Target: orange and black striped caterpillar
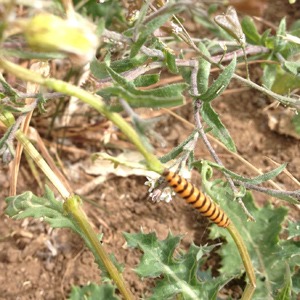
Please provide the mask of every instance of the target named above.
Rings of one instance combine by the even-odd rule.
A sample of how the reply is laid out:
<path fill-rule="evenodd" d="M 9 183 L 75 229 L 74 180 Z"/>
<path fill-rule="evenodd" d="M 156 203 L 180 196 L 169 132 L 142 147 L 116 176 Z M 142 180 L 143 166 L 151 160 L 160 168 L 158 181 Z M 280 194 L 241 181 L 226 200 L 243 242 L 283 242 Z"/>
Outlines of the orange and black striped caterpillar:
<path fill-rule="evenodd" d="M 226 214 L 219 206 L 192 184 L 185 179 L 179 175 L 172 172 L 167 169 L 165 169 L 163 173 L 164 178 L 179 196 L 186 200 L 186 202 L 192 205 L 196 209 L 204 216 L 208 218 L 213 222 L 220 227 L 224 227 L 225 228 L 229 225 L 230 221 Z"/>

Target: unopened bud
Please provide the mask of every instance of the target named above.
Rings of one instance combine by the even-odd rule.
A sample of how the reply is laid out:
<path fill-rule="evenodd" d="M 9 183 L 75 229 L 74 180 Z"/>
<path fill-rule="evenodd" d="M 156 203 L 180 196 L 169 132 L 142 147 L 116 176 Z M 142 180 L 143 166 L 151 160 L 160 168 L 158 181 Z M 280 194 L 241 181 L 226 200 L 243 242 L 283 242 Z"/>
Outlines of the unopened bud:
<path fill-rule="evenodd" d="M 50 14 L 42 13 L 29 20 L 25 29 L 25 37 L 30 47 L 34 48 L 36 50 L 44 52 L 63 52 L 68 54 L 70 58 L 74 63 L 83 65 L 93 59 L 96 50 L 98 46 L 99 40 L 95 33 L 95 29 L 93 25 L 82 19 L 64 19 Z"/>

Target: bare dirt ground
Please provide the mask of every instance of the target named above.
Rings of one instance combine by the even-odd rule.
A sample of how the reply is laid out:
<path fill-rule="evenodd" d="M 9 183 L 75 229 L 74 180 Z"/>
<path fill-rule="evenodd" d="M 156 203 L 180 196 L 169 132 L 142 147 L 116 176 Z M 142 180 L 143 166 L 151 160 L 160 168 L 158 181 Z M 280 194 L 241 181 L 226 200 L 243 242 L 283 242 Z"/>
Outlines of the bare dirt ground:
<path fill-rule="evenodd" d="M 84 285 L 90 282 L 99 282 L 100 278 L 98 270 L 89 251 L 85 248 L 80 238 L 68 230 L 52 229 L 40 220 L 29 220 L 17 221 L 9 219 L 3 212 L 5 207 L 4 199 L 8 194 L 9 188 L 8 184 L 9 168 L 3 167 L 0 174 L 1 197 L 0 212 L 0 299 L 64 299 L 68 294 L 72 285 Z M 156 231 L 159 238 L 165 238 L 169 230 L 176 234 L 185 234 L 182 247 L 187 247 L 192 240 L 197 244 L 207 244 L 208 223 L 182 201 L 177 199 L 169 204 L 162 203 L 154 205 L 147 200 L 147 189 L 144 177 L 132 176 L 125 178 L 112 176 L 105 182 L 95 187 L 85 197 L 98 205 L 85 201 L 84 209 L 97 230 L 104 233 L 103 243 L 108 251 L 114 253 L 118 260 L 126 266 L 124 276 L 135 295 L 140 296 L 149 291 L 152 282 L 139 280 L 131 269 L 137 264 L 140 253 L 123 248 L 125 241 L 122 235 L 124 231 L 134 233 L 143 228 L 144 232 Z M 218 98 L 215 102 L 215 107 L 237 145 L 238 152 L 260 170 L 265 171 L 275 167 L 268 157 L 279 163 L 288 162 L 288 169 L 296 179 L 300 180 L 300 141 L 292 137 L 270 130 L 266 111 L 272 111 L 276 108 L 266 109 L 272 101 L 263 95 L 251 90 L 240 92 L 234 92 Z M 165 153 L 180 142 L 192 131 L 192 127 L 179 121 L 165 112 L 164 117 L 156 129 L 163 128 L 160 132 L 167 142 L 167 147 L 157 147 L 158 154 Z M 290 7 L 287 1 L 272 1 L 264 14 L 265 19 L 277 25 L 281 17 L 286 16 L 289 24 L 300 17 L 300 5 Z M 216 145 L 217 151 L 226 167 L 237 173 L 251 176 L 255 175 L 251 170 L 223 149 Z M 24 158 L 19 178 L 18 193 L 28 190 L 41 194 Z M 70 164 L 77 164 L 90 156 L 84 154 L 76 155 L 62 151 L 59 155 L 67 170 L 71 171 Z M 93 177 L 78 169 L 76 176 L 67 173 L 73 187 L 78 188 L 89 182 Z M 299 189 L 286 175 L 281 175 L 276 179 L 280 185 L 288 190 Z M 76 145 L 88 153 L 99 150 L 99 143 L 95 138 L 94 145 L 90 139 L 87 150 L 83 141 L 78 139 Z M 191 103 L 174 111 L 191 122 L 193 119 Z M 287 204 L 255 193 L 256 201 L 261 204 L 268 200 L 278 206 Z M 200 158 L 211 159 L 203 145 L 199 142 L 196 155 Z M 252 80 L 259 82 L 261 72 L 259 67 L 251 66 Z M 216 271 L 220 261 L 217 255 L 213 255 L 209 263 Z M 291 219 L 299 219 L 299 210 L 292 206 Z M 234 81 L 229 88 L 233 89 L 241 87 Z M 229 291 L 232 297 L 238 297 L 239 292 Z M 192 180 L 199 185 L 199 177 L 194 176 Z M 130 148 L 126 141 L 124 145 Z"/>

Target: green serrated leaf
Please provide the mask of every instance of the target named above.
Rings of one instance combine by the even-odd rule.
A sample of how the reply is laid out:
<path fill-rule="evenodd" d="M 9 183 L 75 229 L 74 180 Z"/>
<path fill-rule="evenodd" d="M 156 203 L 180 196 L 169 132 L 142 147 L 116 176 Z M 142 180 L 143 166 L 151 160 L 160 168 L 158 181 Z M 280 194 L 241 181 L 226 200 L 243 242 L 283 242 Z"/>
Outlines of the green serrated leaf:
<path fill-rule="evenodd" d="M 9 197 L 5 199 L 7 206 L 4 212 L 9 216 L 16 219 L 22 219 L 30 217 L 37 218 L 43 217 L 46 222 L 50 224 L 54 228 L 61 228 L 65 227 L 70 228 L 76 232 L 78 232 L 76 228 L 69 219 L 65 217 L 63 208 L 62 203 L 56 200 L 52 191 L 46 186 L 46 191 L 44 197 L 36 197 L 33 193 L 29 192 L 25 192 L 22 194 L 15 196 Z"/>
<path fill-rule="evenodd" d="M 287 240 L 282 240 L 280 241 L 281 251 L 280 256 L 282 260 L 285 260 L 289 262 L 291 270 L 296 266 L 300 266 L 300 241 L 295 241 L 294 239 L 291 239 Z"/>
<path fill-rule="evenodd" d="M 224 70 L 219 76 L 216 81 L 215 80 L 212 84 L 204 94 L 200 95 L 200 99 L 204 102 L 209 102 L 221 95 L 221 94 L 226 88 L 230 82 L 230 81 L 235 70 L 236 64 L 236 57 L 234 57 L 232 61 Z"/>
<path fill-rule="evenodd" d="M 295 295 L 299 295 L 300 291 L 300 274 L 299 267 L 298 269 L 292 277 L 292 286 L 293 292 Z"/>
<path fill-rule="evenodd" d="M 261 37 L 257 30 L 257 29 L 252 17 L 247 16 L 245 17 L 244 17 L 241 23 L 243 31 L 246 37 L 247 42 L 254 45 L 261 45 Z"/>
<path fill-rule="evenodd" d="M 109 284 L 97 285 L 93 283 L 92 283 L 88 285 L 83 287 L 73 286 L 70 294 L 68 299 L 71 300 L 97 300 L 101 299 L 110 300 L 116 300 L 121 299 L 115 295 L 115 288 L 114 286 Z"/>
<path fill-rule="evenodd" d="M 237 203 L 228 201 L 226 206 L 222 206 L 238 229 L 240 234 L 243 238 L 251 258 L 255 271 L 256 269 L 257 287 L 253 299 L 271 299 L 277 292 L 281 288 L 284 281 L 284 276 L 286 268 L 286 262 L 289 261 L 288 256 L 291 251 L 295 251 L 295 246 L 291 247 L 295 242 L 279 243 L 279 236 L 282 224 L 287 214 L 287 209 L 282 207 L 274 208 L 269 204 L 260 209 L 254 206 L 252 195 L 248 194 L 243 200 L 250 213 L 256 218 L 256 222 L 247 222 L 247 218 Z M 220 254 L 222 257 L 222 267 L 220 272 L 226 272 L 239 276 L 243 271 L 242 261 L 236 257 L 239 256 L 233 243 L 228 243 L 220 248 Z M 227 232 L 219 232 L 215 225 L 211 230 L 211 237 L 214 238 L 221 233 L 229 240 L 230 238 Z"/>
<path fill-rule="evenodd" d="M 6 110 L 5 111 L 17 114 L 25 114 L 29 112 L 32 112 L 33 108 L 33 106 L 31 105 L 25 105 L 25 103 L 19 103 L 17 102 L 11 101 L 14 102 L 14 105 L 10 104 L 3 104 L 3 106 L 0 102 L 0 111 Z M 41 96 L 38 96 L 40 102 L 45 102 L 45 99 L 41 98 Z"/>
<path fill-rule="evenodd" d="M 156 277 L 161 275 L 166 267 L 167 263 L 168 265 L 172 259 L 173 253 L 178 245 L 181 239 L 179 236 L 173 236 L 170 234 L 164 241 L 160 242 L 157 238 L 155 233 L 145 234 L 140 233 L 136 234 L 132 234 L 124 233 L 125 238 L 129 247 L 139 247 L 144 253 L 142 260 L 136 271 L 141 277 Z"/>
<path fill-rule="evenodd" d="M 212 279 L 209 273 L 202 272 L 201 277 L 202 281 L 200 282 L 197 276 L 197 270 L 199 270 L 199 264 L 205 262 L 201 255 L 209 251 L 206 247 L 200 248 L 192 244 L 190 248 L 186 254 L 182 251 L 174 253 L 182 237 L 174 236 L 170 233 L 166 239 L 162 241 L 158 240 L 155 233 L 145 234 L 141 233 L 135 234 L 124 233 L 125 238 L 129 247 L 137 247 L 143 251 L 143 256 L 139 265 L 136 270 L 139 275 L 145 277 L 163 277 L 157 283 L 150 299 L 172 299 L 177 295 L 183 299 L 214 299 L 207 296 L 210 295 L 216 295 L 219 288 L 225 284 L 229 279 L 222 276 L 216 279 Z M 205 279 L 210 278 L 206 282 Z"/>
<path fill-rule="evenodd" d="M 209 102 L 204 102 L 202 106 L 200 111 L 201 115 L 206 123 L 211 129 L 211 131 L 215 137 L 221 141 L 230 151 L 235 152 L 236 152 L 236 148 L 234 142 L 231 137 L 229 133 L 219 118 L 218 114 L 214 111 Z"/>
<path fill-rule="evenodd" d="M 293 222 L 289 221 L 288 224 L 289 239 L 290 239 L 300 236 L 300 222 Z"/>
<path fill-rule="evenodd" d="M 275 299 L 276 300 L 291 300 L 291 288 L 292 284 L 290 271 L 288 265 L 286 268 L 285 281 L 283 286 L 280 290 L 278 294 Z"/>
<path fill-rule="evenodd" d="M 205 94 L 208 88 L 209 76 L 210 74 L 211 64 L 206 60 L 202 58 L 200 58 L 199 61 L 199 67 L 197 75 L 197 85 L 198 91 L 200 95 Z M 208 57 L 210 57 L 210 54 L 208 50 L 203 43 L 199 43 L 199 49 L 202 53 Z"/>

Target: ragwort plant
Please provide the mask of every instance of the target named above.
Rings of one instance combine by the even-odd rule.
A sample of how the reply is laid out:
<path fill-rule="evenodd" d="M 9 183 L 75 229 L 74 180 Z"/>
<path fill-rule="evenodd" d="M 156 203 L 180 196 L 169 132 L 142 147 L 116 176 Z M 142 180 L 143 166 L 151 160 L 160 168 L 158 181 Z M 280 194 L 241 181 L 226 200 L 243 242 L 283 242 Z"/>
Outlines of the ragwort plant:
<path fill-rule="evenodd" d="M 149 178 L 150 197 L 155 201 L 169 201 L 173 194 L 172 189 L 213 223 L 210 234 L 211 238 L 224 237 L 228 243 L 222 245 L 219 251 L 222 262 L 219 276 L 213 278 L 209 271 L 199 271 L 206 260 L 207 254 L 216 246 L 199 246 L 192 244 L 186 252 L 176 252 L 182 238 L 169 233 L 165 240 L 159 240 L 154 233 L 124 233 L 128 246 L 141 249 L 144 255 L 135 271 L 142 277 L 156 278 L 156 284 L 149 299 L 217 299 L 219 290 L 233 279 L 246 275 L 246 285 L 241 299 L 293 299 L 300 290 L 299 273 L 299 223 L 290 222 L 284 228 L 288 211 L 285 202 L 299 204 L 300 191 L 280 191 L 272 180 L 285 169 L 286 164 L 252 178 L 246 178 L 226 168 L 210 142 L 212 137 L 232 153 L 236 153 L 235 143 L 213 107 L 214 100 L 226 89 L 233 78 L 273 98 L 281 104 L 297 112 L 300 108 L 300 101 L 295 95 L 291 96 L 293 89 L 299 88 L 299 63 L 294 59 L 299 47 L 299 21 L 294 24 L 291 31 L 287 30 L 285 20 L 281 22 L 275 35 L 268 30 L 260 35 L 251 17 L 245 17 L 240 24 L 236 11 L 230 6 L 225 14 L 216 14 L 214 5 L 210 7 L 190 1 L 171 1 L 165 4 L 160 1 L 134 1 L 129 4 L 127 20 L 119 1 L 108 1 L 102 4 L 89 1 L 84 5 L 76 3 L 77 12 L 69 0 L 49 6 L 42 2 L 43 9 L 35 14 L 29 13 L 26 19 L 8 18 L 17 12 L 18 6 L 10 4 L 5 5 L 7 16 L 2 23 L 2 43 L 0 65 L 3 72 L 0 80 L 2 85 L 0 120 L 7 129 L 0 142 L 1 155 L 4 163 L 14 162 L 17 166 L 23 149 L 31 157 L 57 190 L 63 201 L 57 200 L 53 192 L 46 185 L 44 196 L 38 196 L 29 191 L 6 198 L 6 214 L 16 219 L 41 217 L 54 228 L 69 228 L 80 235 L 93 254 L 104 279 L 113 280 L 100 286 L 92 284 L 81 289 L 74 287 L 70 295 L 71 300 L 94 296 L 100 299 L 118 299 L 115 293 L 116 287 L 124 299 L 135 299 L 121 274 L 121 267 L 110 258 L 91 226 L 82 208 L 80 197 L 74 194 L 56 170 L 48 165 L 26 136 L 28 125 L 34 109 L 38 108 L 42 111 L 55 98 L 70 96 L 75 97 L 114 123 L 144 157 L 139 167 L 157 172 L 158 178 Z M 133 109 L 138 108 L 166 108 L 181 105 L 185 100 L 184 93 L 191 102 L 195 123 L 191 135 L 163 157 L 156 157 L 146 135 L 151 129 Z M 50 77 L 49 72 L 43 73 L 41 61 L 37 70 L 27 69 L 18 65 L 19 59 L 55 60 L 69 59 L 74 67 L 87 69 L 93 76 L 93 81 L 84 88 Z M 263 86 L 253 82 L 246 66 L 247 74 L 244 78 L 235 73 L 238 59 L 250 63 L 253 56 L 265 60 Z M 182 18 L 184 14 L 206 26 L 214 37 L 191 37 L 183 25 Z M 255 190 L 283 200 L 283 207 L 275 208 L 268 204 L 260 209 L 256 205 L 249 190 Z M 36 91 L 28 94 L 12 87 L 5 78 L 8 74 L 35 85 Z M 156 88 L 150 86 L 159 82 L 161 71 L 182 75 L 183 82 Z M 191 184 L 179 174 L 184 167 L 197 170 L 203 179 L 201 189 Z M 195 157 L 194 152 L 198 138 L 202 139 L 214 161 L 210 161 Z M 283 78 L 293 81 L 288 90 L 278 87 Z M 29 47 L 20 51 L 14 48 L 14 38 Z M 211 66 L 220 69 L 218 77 L 211 83 Z M 175 43 L 186 44 L 178 55 L 171 49 Z M 158 38 L 156 32 L 163 27 L 170 34 L 165 38 Z M 224 180 L 213 178 L 213 169 L 223 173 Z M 119 113 L 123 109 L 131 118 L 131 126 Z M 115 164 L 131 164 L 106 155 Z M 34 3 L 26 3 L 29 12 L 35 12 Z M 269 189 L 260 185 L 269 181 L 275 188 Z M 220 56 L 220 43 L 215 39 L 223 39 L 223 49 Z M 195 54 L 191 59 L 186 56 L 191 50 Z M 15 138 L 22 147 L 14 148 Z M 172 161 L 172 171 L 165 165 Z M 282 239 L 280 234 L 284 231 L 287 238 Z M 30 103 L 26 102 L 27 97 L 33 99 Z"/>

